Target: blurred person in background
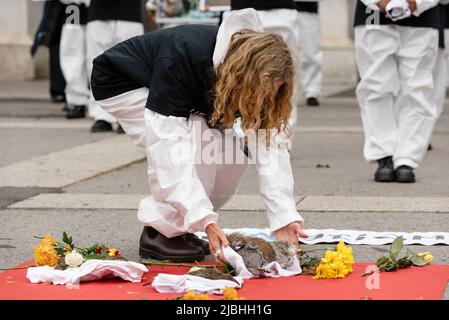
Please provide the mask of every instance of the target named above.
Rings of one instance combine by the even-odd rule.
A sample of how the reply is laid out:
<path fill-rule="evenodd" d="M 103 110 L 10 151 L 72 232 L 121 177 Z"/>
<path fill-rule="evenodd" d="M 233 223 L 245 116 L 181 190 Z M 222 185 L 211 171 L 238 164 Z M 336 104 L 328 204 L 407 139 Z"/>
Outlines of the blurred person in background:
<path fill-rule="evenodd" d="M 144 28 L 142 23 L 141 0 L 91 0 L 88 12 L 88 21 L 86 29 L 88 66 L 88 72 L 89 78 L 92 72 L 93 62 L 96 57 L 108 49 L 121 42 L 135 36 L 144 34 Z M 93 132 L 103 132 L 112 131 L 116 120 L 112 115 L 106 112 L 100 107 L 91 93 L 89 99 L 88 107 L 89 111 L 89 115 L 94 121 L 91 130 Z M 116 132 L 123 133 L 122 129 L 119 125 Z"/>
<path fill-rule="evenodd" d="M 322 62 L 323 56 L 320 44 L 320 29 L 319 6 L 318 1 L 295 1 L 299 16 L 298 23 L 300 61 L 300 74 L 303 93 L 306 99 L 306 103 L 308 106 L 315 107 L 319 106 L 319 101 L 318 99 L 321 93 L 322 69 Z"/>
<path fill-rule="evenodd" d="M 427 151 L 434 126 L 438 116 L 438 109 L 435 102 L 433 74 L 438 52 L 439 0 L 394 0 L 359 0 L 357 4 L 355 18 L 355 40 L 356 60 L 361 80 L 356 91 L 358 102 L 360 107 L 365 136 L 364 155 L 369 162 L 378 162 L 378 168 L 373 178 L 377 182 L 389 182 L 412 183 L 416 181 L 414 170 L 418 167 Z"/>
<path fill-rule="evenodd" d="M 49 53 L 49 63 L 50 93 L 52 101 L 56 103 L 63 102 L 65 101 L 65 90 L 66 84 L 60 65 L 60 46 L 61 32 L 65 19 L 65 5 L 64 5 L 58 1 L 46 1 L 44 5 L 43 14 L 37 31 L 36 32 L 34 42 L 31 48 L 31 56 L 35 55 L 40 45 L 44 45 L 48 47 Z"/>
<path fill-rule="evenodd" d="M 62 31 L 60 49 L 60 58 L 62 71 L 67 84 L 65 89 L 66 103 L 66 118 L 71 119 L 84 118 L 89 99 L 89 87 L 87 69 L 86 29 L 89 0 L 59 0 L 67 6 L 66 11 L 66 19 Z"/>

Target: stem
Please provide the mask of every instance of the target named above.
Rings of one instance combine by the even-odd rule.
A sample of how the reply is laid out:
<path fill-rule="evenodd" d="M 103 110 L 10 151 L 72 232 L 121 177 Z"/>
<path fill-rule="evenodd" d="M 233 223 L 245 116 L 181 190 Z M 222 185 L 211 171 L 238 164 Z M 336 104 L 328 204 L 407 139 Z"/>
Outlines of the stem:
<path fill-rule="evenodd" d="M 223 265 L 205 265 L 195 264 L 175 263 L 161 261 L 157 261 L 151 260 L 141 259 L 139 262 L 145 265 L 156 266 L 167 266 L 184 267 L 188 267 L 213 268 L 220 267 Z"/>
<path fill-rule="evenodd" d="M 4 271 L 17 270 L 27 269 L 31 267 L 37 267 L 34 265 L 30 265 L 28 266 L 22 267 L 6 268 L 0 268 L 0 271 Z"/>

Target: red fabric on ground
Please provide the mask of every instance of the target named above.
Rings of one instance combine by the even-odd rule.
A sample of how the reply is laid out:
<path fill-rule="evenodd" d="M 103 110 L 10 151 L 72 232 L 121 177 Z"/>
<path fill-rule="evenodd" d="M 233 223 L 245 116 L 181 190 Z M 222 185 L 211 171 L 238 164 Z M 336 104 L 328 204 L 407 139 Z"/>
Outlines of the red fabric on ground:
<path fill-rule="evenodd" d="M 354 272 L 344 279 L 326 280 L 314 280 L 311 276 L 303 275 L 287 278 L 246 280 L 238 294 L 248 300 L 328 300 L 335 299 L 344 300 L 348 299 L 359 300 L 366 296 L 375 300 L 437 300 L 442 299 L 446 285 L 449 280 L 449 266 L 436 265 L 419 268 L 413 267 L 395 272 L 378 274 L 380 288 L 371 290 L 366 288 L 366 281 L 371 278 L 361 277 L 369 263 L 356 263 L 354 267 Z M 180 296 L 182 294 L 159 294 L 150 286 L 142 286 L 143 283 L 148 283 L 159 273 L 184 274 L 189 269 L 174 267 L 150 267 L 150 271 L 145 274 L 142 283 L 132 283 L 119 280 L 105 280 L 97 282 L 83 282 L 78 289 L 69 289 L 65 286 L 55 286 L 51 284 L 31 284 L 26 278 L 26 270 L 13 270 L 0 273 L 0 299 L 5 300 L 27 299 L 40 300 L 54 299 L 59 300 L 137 300 L 141 299 L 156 300 L 164 300 Z M 34 262 L 28 262 L 21 266 L 27 266 Z"/>

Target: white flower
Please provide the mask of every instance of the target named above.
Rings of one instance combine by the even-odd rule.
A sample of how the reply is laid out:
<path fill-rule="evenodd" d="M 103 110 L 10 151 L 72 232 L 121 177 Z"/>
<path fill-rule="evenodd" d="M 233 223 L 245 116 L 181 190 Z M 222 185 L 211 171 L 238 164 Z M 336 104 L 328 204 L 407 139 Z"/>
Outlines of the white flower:
<path fill-rule="evenodd" d="M 65 262 L 68 266 L 73 268 L 75 267 L 79 267 L 84 261 L 84 259 L 82 255 L 75 250 L 73 250 L 73 251 L 65 255 Z"/>

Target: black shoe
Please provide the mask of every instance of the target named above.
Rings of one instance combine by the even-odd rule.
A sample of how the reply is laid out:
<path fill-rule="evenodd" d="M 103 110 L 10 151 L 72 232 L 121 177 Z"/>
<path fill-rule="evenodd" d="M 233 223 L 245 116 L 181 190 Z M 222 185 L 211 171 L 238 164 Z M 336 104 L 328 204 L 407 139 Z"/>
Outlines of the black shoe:
<path fill-rule="evenodd" d="M 63 108 L 62 109 L 63 112 L 67 112 L 71 110 L 67 103 L 65 103 Z"/>
<path fill-rule="evenodd" d="M 52 96 L 51 99 L 53 103 L 61 103 L 66 102 L 66 99 L 64 95 L 54 95 L 56 96 Z"/>
<path fill-rule="evenodd" d="M 199 238 L 194 234 L 186 233 L 188 234 L 183 235 L 184 239 L 189 242 L 201 248 L 206 256 L 210 254 L 209 243 L 208 241 L 203 240 Z"/>
<path fill-rule="evenodd" d="M 378 160 L 378 168 L 375 174 L 375 179 L 373 179 L 377 182 L 394 182 L 395 180 L 395 173 L 393 164 L 393 160 L 391 156 Z"/>
<path fill-rule="evenodd" d="M 187 262 L 202 261 L 205 256 L 203 250 L 198 246 L 193 244 L 185 239 L 184 236 L 180 236 L 172 238 L 167 238 L 152 227 L 144 227 L 140 240 L 139 253 L 140 257 L 144 259 L 148 259 L 167 260 L 175 262 Z"/>
<path fill-rule="evenodd" d="M 106 121 L 102 120 L 97 120 L 93 125 L 91 128 L 91 132 L 108 132 L 113 131 L 112 124 Z"/>
<path fill-rule="evenodd" d="M 85 118 L 86 108 L 86 106 L 82 105 L 77 105 L 67 111 L 65 117 L 68 119 L 76 119 Z"/>
<path fill-rule="evenodd" d="M 311 97 L 307 99 L 307 106 L 314 107 L 318 107 L 320 104 L 317 98 L 313 97 Z"/>
<path fill-rule="evenodd" d="M 116 130 L 117 133 L 120 134 L 125 134 L 125 132 L 122 126 L 119 124 Z"/>
<path fill-rule="evenodd" d="M 396 181 L 400 183 L 412 183 L 416 182 L 416 180 L 413 168 L 412 168 L 408 166 L 405 165 L 398 167 L 395 172 L 396 177 Z"/>
<path fill-rule="evenodd" d="M 433 148 L 432 144 L 429 144 L 427 151 L 432 151 L 433 149 Z"/>

